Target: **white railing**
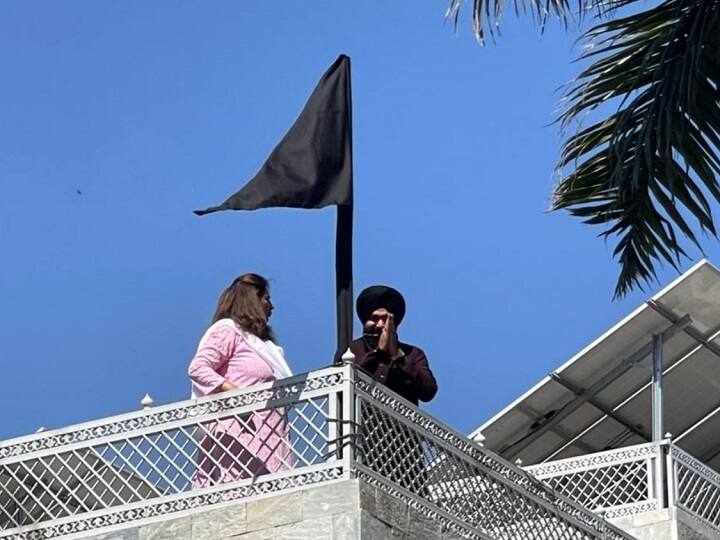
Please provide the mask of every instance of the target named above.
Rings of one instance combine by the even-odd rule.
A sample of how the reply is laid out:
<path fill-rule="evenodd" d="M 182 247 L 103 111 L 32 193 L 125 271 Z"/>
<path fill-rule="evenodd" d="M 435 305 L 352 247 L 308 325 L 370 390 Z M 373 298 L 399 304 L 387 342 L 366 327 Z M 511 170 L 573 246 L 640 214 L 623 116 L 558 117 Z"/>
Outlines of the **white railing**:
<path fill-rule="evenodd" d="M 357 371 L 354 387 L 354 411 L 360 441 L 354 466 L 354 475 L 390 492 L 466 538 L 499 539 L 628 539 L 632 537 L 581 506 L 562 496 L 535 478 L 443 424 Z"/>
<path fill-rule="evenodd" d="M 720 533 L 720 475 L 715 471 L 672 444 L 668 452 L 669 474 L 669 500 L 674 504 L 695 516 Z"/>
<path fill-rule="evenodd" d="M 609 539 L 631 538 L 618 529 L 423 412 L 349 365 L 325 369 L 225 394 L 191 400 L 16 439 L 0 442 L 0 539 L 31 540 L 60 537 L 73 538 L 130 527 L 182 512 L 234 500 L 244 500 L 357 477 L 402 499 L 464 538 Z"/>
<path fill-rule="evenodd" d="M 663 496 L 658 487 L 658 465 L 665 467 L 661 446 L 650 443 L 549 462 L 524 468 L 530 473 L 547 484 L 556 491 L 597 513 L 612 517 L 655 510 L 662 507 L 659 497 Z"/>
<path fill-rule="evenodd" d="M 668 441 L 662 441 L 602 452 L 526 467 L 527 471 L 563 495 L 607 518 L 611 518 L 676 506 L 686 511 L 720 533 L 720 474 Z"/>

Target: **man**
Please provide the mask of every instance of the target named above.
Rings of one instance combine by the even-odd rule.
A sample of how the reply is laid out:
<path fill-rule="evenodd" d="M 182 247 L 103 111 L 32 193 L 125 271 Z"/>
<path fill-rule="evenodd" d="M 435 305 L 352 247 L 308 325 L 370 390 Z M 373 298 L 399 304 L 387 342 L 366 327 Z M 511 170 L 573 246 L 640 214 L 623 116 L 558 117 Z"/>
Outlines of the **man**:
<path fill-rule="evenodd" d="M 416 405 L 421 401 L 430 401 L 437 393 L 437 385 L 424 352 L 417 347 L 399 341 L 396 328 L 403 319 L 405 312 L 405 302 L 398 290 L 385 286 L 371 286 L 362 291 L 357 300 L 356 309 L 363 326 L 363 336 L 352 342 L 350 347 L 355 357 L 355 363 L 391 390 Z M 425 449 L 431 450 L 419 433 L 393 415 L 387 413 L 369 402 L 361 403 L 362 443 L 360 449 L 363 464 L 411 492 L 423 496 L 427 496 L 428 475 L 425 466 L 433 457 L 424 458 Z"/>
<path fill-rule="evenodd" d="M 397 335 L 397 328 L 404 317 L 406 308 L 404 299 L 398 291 L 388 286 L 377 285 L 369 287 L 362 291 L 357 299 L 356 306 L 357 313 L 363 325 L 363 336 L 352 342 L 350 349 L 355 356 L 355 363 L 393 391 L 416 405 L 420 401 L 429 402 L 437 393 L 437 384 L 428 364 L 425 353 L 418 347 L 400 342 Z"/>

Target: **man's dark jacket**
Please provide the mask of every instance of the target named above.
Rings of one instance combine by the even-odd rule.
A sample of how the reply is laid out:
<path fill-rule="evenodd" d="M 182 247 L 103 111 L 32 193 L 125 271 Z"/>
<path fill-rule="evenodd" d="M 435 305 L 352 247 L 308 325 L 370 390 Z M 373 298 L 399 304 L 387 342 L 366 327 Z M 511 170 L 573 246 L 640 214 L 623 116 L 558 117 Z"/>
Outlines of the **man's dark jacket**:
<path fill-rule="evenodd" d="M 431 371 L 425 354 L 420 348 L 404 343 L 399 343 L 400 350 L 404 352 L 404 357 L 391 361 L 390 357 L 386 352 L 369 349 L 364 340 L 360 338 L 353 341 L 350 347 L 355 357 L 355 364 L 363 369 L 390 389 L 416 405 L 421 401 L 430 401 L 435 395 L 437 391 L 437 383 Z"/>

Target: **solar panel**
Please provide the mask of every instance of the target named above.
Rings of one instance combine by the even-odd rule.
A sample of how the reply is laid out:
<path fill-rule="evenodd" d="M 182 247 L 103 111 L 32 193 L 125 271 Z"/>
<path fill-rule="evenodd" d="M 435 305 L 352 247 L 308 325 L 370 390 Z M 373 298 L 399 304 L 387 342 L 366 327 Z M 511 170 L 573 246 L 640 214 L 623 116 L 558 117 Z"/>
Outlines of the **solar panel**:
<path fill-rule="evenodd" d="M 663 335 L 663 370 L 664 432 L 670 432 L 677 446 L 720 471 L 720 270 L 704 259 L 658 293 L 503 410 L 474 431 L 471 436 L 484 440 L 483 444 L 507 459 L 521 459 L 524 465 L 528 465 L 647 442 L 652 439 L 652 340 L 654 333 Z"/>

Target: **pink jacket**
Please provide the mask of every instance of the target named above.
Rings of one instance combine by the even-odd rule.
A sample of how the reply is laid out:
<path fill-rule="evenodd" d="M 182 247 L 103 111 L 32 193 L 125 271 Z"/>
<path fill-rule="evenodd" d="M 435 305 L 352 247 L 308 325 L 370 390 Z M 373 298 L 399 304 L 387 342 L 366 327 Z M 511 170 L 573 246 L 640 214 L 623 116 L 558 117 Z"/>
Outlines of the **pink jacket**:
<path fill-rule="evenodd" d="M 222 319 L 211 326 L 200 341 L 196 355 L 189 364 L 188 373 L 192 381 L 194 395 L 203 396 L 217 392 L 225 379 L 240 388 L 263 382 L 276 380 L 273 370 L 268 364 L 248 343 L 241 330 L 229 319 Z"/>

